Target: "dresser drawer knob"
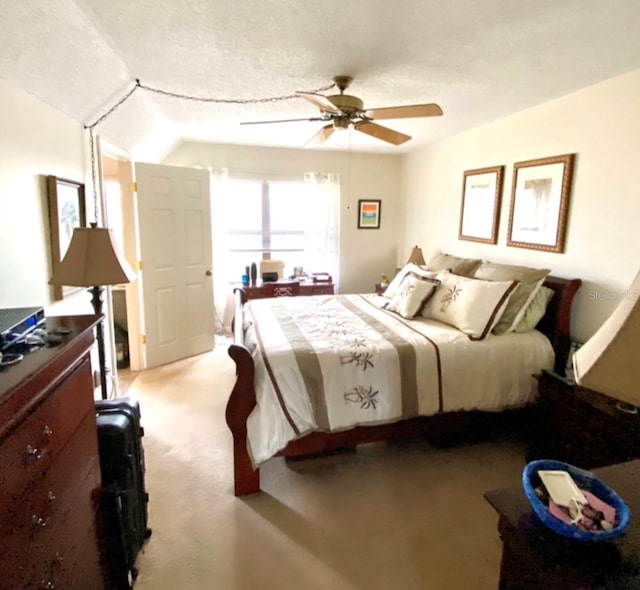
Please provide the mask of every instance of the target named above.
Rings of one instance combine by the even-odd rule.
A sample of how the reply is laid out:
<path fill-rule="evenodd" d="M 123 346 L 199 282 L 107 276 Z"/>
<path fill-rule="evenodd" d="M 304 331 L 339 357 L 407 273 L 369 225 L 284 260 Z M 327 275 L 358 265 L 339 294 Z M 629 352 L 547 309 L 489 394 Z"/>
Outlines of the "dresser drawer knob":
<path fill-rule="evenodd" d="M 52 429 L 47 425 L 45 425 L 42 432 L 42 436 L 47 439 L 51 438 L 51 437 L 53 433 Z"/>
<path fill-rule="evenodd" d="M 47 527 L 48 519 L 40 517 L 34 514 L 31 521 L 34 528 L 43 528 Z"/>
<path fill-rule="evenodd" d="M 52 581 L 41 580 L 40 585 L 40 589 L 43 590 L 54 590 L 55 588 L 55 583 Z"/>
<path fill-rule="evenodd" d="M 39 460 L 43 458 L 45 454 L 45 450 L 37 448 L 31 445 L 27 445 L 26 450 L 25 448 L 26 461 L 29 462 L 36 460 Z"/>
<path fill-rule="evenodd" d="M 56 497 L 52 490 L 47 493 L 47 499 L 49 503 L 53 503 L 56 499 Z"/>

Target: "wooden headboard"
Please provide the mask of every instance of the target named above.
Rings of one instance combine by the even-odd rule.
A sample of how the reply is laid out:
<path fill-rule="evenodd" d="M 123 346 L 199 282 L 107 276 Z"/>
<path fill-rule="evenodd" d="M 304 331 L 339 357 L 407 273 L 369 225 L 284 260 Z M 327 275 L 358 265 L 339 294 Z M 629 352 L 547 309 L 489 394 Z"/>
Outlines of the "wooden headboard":
<path fill-rule="evenodd" d="M 543 284 L 554 291 L 554 295 L 549 303 L 545 315 L 536 327 L 550 339 L 556 354 L 554 369 L 555 373 L 564 374 L 571 345 L 570 331 L 571 309 L 574 297 L 582 283 L 581 279 L 566 279 L 552 276 L 548 276 Z"/>

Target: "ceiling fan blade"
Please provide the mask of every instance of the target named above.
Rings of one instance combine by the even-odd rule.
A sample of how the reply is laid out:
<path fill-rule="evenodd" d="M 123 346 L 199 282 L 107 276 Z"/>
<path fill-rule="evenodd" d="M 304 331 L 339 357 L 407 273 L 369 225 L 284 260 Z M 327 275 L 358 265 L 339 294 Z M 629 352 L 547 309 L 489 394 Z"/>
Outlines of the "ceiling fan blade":
<path fill-rule="evenodd" d="M 316 145 L 321 145 L 332 135 L 335 130 L 332 124 L 330 124 L 322 127 L 305 145 L 305 147 Z"/>
<path fill-rule="evenodd" d="M 407 135 L 368 121 L 362 121 L 364 122 L 359 122 L 354 125 L 355 129 L 369 135 L 395 145 L 400 145 L 411 139 L 411 136 Z"/>
<path fill-rule="evenodd" d="M 373 109 L 367 109 L 366 115 L 374 119 L 392 119 L 442 116 L 443 112 L 440 106 L 434 103 L 402 106 L 389 107 Z"/>
<path fill-rule="evenodd" d="M 295 93 L 302 98 L 312 103 L 322 111 L 340 115 L 343 114 L 341 110 L 336 107 L 326 96 L 319 94 L 299 91 Z"/>
<path fill-rule="evenodd" d="M 245 122 L 241 122 L 240 125 L 251 125 L 262 124 L 277 123 L 298 122 L 303 121 L 308 122 L 319 121 L 323 121 L 326 119 L 319 117 L 314 118 L 299 118 L 293 119 L 275 120 L 255 121 Z"/>

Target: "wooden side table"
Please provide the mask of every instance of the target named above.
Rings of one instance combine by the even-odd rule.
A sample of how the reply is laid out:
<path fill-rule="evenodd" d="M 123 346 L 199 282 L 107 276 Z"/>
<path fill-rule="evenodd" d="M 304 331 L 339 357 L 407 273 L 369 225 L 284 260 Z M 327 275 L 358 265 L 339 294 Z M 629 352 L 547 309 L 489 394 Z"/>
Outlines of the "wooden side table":
<path fill-rule="evenodd" d="M 498 530 L 503 543 L 499 590 L 546 590 L 558 588 L 564 590 L 623 590 L 640 588 L 640 520 L 637 516 L 640 512 L 640 459 L 630 462 L 594 470 L 594 474 L 619 494 L 627 505 L 632 515 L 629 527 L 625 535 L 612 541 L 597 543 L 585 543 L 561 537 L 540 522 L 534 514 L 521 486 L 485 492 L 484 497 L 499 515 Z"/>
<path fill-rule="evenodd" d="M 591 468 L 626 461 L 640 457 L 640 415 L 630 415 L 617 409 L 615 400 L 602 394 L 564 381 L 553 373 L 543 372 L 539 378 L 539 398 L 532 438 L 532 443 L 527 456 L 528 461 L 536 459 L 556 459 L 584 468 Z"/>

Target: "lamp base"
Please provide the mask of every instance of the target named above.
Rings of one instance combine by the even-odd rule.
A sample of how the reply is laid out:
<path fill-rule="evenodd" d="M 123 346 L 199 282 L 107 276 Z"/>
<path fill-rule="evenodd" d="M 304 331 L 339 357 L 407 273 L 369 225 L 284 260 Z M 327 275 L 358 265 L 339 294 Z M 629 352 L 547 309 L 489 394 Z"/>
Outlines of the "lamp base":
<path fill-rule="evenodd" d="M 104 400 L 108 399 L 108 393 L 106 379 L 106 369 L 104 331 L 102 317 L 96 325 L 96 338 L 98 349 L 98 354 L 100 374 L 101 398 Z M 87 290 L 92 296 L 91 302 L 94 308 L 95 314 L 102 316 L 102 304 L 103 306 L 102 295 L 105 289 L 100 286 L 94 286 Z"/>
<path fill-rule="evenodd" d="M 620 411 L 629 414 L 637 414 L 639 410 L 637 409 L 639 408 L 634 405 L 626 402 L 618 401 L 616 404 L 616 408 Z"/>

